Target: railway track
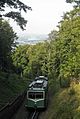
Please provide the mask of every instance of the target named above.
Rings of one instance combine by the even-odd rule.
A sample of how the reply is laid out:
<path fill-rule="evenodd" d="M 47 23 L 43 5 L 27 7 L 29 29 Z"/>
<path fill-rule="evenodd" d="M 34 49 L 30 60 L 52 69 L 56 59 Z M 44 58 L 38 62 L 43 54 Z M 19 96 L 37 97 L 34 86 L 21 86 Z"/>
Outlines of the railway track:
<path fill-rule="evenodd" d="M 28 118 L 25 119 L 38 119 L 40 112 L 35 110 L 36 111 L 29 112 Z"/>
<path fill-rule="evenodd" d="M 33 114 L 31 119 L 38 119 L 39 113 L 40 112 L 35 111 Z"/>

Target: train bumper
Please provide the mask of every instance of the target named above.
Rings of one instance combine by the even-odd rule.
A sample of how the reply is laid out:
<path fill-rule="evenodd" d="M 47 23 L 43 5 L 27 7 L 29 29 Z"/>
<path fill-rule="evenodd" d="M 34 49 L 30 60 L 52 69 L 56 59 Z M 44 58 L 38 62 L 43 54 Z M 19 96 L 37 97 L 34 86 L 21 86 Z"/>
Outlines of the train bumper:
<path fill-rule="evenodd" d="M 26 103 L 25 107 L 30 108 L 35 108 L 33 109 L 40 108 L 45 108 L 45 106 L 44 99 L 36 100 L 35 100 L 29 99 L 31 100 L 27 100 L 27 105 Z"/>

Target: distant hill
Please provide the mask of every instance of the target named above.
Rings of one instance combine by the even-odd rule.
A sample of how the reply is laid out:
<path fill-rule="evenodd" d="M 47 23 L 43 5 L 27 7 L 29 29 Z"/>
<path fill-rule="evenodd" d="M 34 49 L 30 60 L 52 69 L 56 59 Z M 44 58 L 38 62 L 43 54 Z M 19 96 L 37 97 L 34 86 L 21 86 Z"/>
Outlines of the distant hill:
<path fill-rule="evenodd" d="M 20 36 L 17 41 L 17 43 L 22 44 L 35 44 L 39 42 L 43 42 L 48 39 L 48 35 L 26 35 L 24 36 Z"/>

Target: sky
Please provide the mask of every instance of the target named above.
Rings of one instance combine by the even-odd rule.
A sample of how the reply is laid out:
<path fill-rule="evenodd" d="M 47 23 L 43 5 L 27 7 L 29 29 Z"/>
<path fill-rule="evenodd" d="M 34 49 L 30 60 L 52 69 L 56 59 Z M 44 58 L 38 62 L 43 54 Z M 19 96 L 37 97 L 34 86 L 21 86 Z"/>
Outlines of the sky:
<path fill-rule="evenodd" d="M 27 5 L 31 7 L 32 7 L 32 11 L 27 11 L 27 14 L 26 14 L 22 12 L 22 14 L 28 21 L 27 26 L 26 24 L 26 29 L 27 30 L 23 31 L 17 26 L 16 25 L 15 23 L 11 23 L 14 24 L 13 27 L 15 31 L 16 31 L 18 35 L 36 34 L 38 35 L 39 34 L 49 34 L 53 29 L 55 30 L 57 29 L 56 25 L 57 26 L 59 21 L 62 19 L 63 13 L 67 12 L 65 11 L 70 11 L 72 9 L 72 5 L 68 3 L 65 2 L 65 0 L 20 0 L 23 2 Z"/>

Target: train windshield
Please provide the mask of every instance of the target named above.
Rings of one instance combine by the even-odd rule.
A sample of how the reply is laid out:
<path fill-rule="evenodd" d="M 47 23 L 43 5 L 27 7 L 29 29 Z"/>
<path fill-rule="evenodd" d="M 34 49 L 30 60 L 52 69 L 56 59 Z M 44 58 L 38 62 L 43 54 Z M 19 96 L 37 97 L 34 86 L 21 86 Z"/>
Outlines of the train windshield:
<path fill-rule="evenodd" d="M 43 97 L 43 92 L 29 92 L 28 94 L 28 98 L 33 99 L 42 99 Z"/>

